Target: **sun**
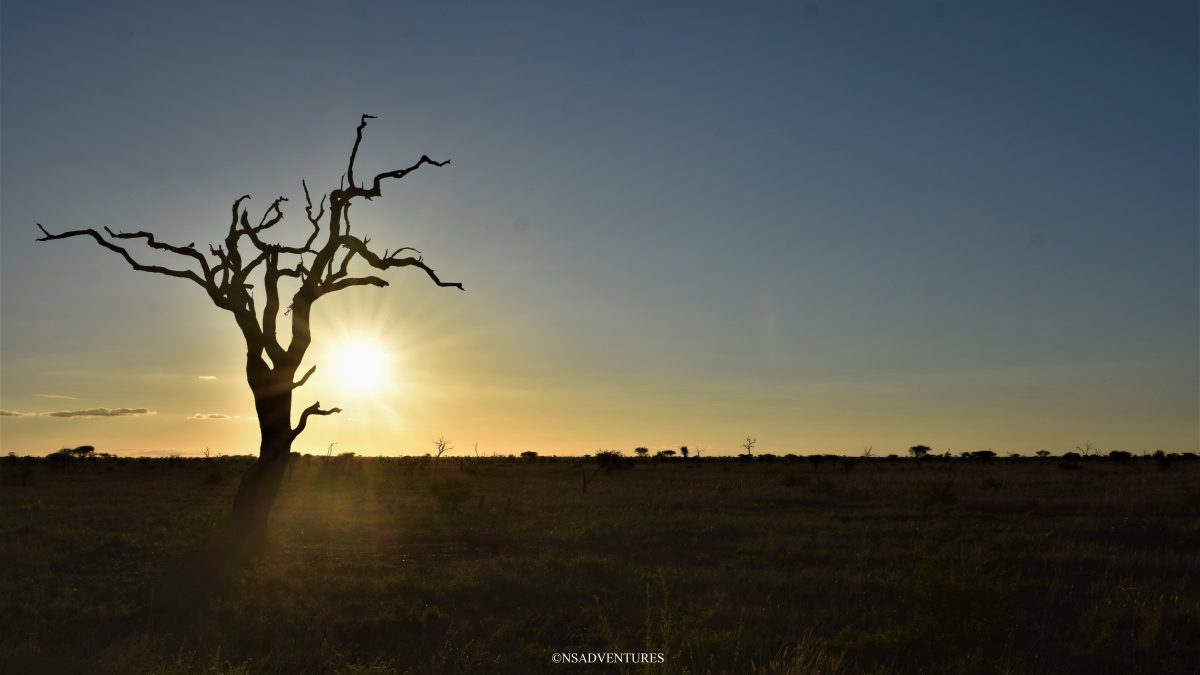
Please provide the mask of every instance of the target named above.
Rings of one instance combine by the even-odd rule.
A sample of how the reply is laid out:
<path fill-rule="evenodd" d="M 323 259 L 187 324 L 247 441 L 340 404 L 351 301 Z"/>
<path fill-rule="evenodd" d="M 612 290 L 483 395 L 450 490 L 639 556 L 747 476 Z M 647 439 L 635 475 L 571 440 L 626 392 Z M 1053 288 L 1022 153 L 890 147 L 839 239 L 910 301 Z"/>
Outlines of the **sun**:
<path fill-rule="evenodd" d="M 333 348 L 332 373 L 342 393 L 362 395 L 379 393 L 385 389 L 391 380 L 392 358 L 387 349 L 377 341 L 369 338 L 352 338 L 338 344 Z"/>

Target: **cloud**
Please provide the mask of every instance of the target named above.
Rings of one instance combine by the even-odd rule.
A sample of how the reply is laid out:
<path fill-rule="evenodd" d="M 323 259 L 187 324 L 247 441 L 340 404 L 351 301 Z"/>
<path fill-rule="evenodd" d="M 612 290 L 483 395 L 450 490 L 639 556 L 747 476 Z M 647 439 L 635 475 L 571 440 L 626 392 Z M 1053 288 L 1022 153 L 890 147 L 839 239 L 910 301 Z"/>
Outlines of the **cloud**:
<path fill-rule="evenodd" d="M 0 410 L 0 416 L 9 417 L 56 417 L 60 418 L 79 417 L 115 417 L 132 416 L 153 415 L 158 413 L 144 408 L 93 408 L 91 409 L 42 412 L 24 412 L 5 410 Z"/>
<path fill-rule="evenodd" d="M 200 375 L 197 379 L 204 380 L 216 380 L 217 378 L 216 376 L 210 375 Z"/>
<path fill-rule="evenodd" d="M 218 413 L 196 413 L 188 417 L 189 420 L 226 420 L 235 419 L 234 416 Z"/>
<path fill-rule="evenodd" d="M 52 417 L 105 417 L 136 416 L 154 414 L 154 413 L 144 408 L 93 408 L 82 410 L 58 411 L 39 414 Z"/>
<path fill-rule="evenodd" d="M 78 398 L 71 396 L 55 394 L 35 394 L 36 397 L 52 399 L 71 400 L 78 400 Z"/>

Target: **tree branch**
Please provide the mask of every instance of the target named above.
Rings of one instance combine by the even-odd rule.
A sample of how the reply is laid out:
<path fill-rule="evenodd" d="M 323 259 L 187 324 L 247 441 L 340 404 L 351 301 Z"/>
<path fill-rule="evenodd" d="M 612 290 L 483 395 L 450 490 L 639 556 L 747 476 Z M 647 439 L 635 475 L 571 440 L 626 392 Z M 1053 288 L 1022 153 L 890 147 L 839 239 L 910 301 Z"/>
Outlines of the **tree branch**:
<path fill-rule="evenodd" d="M 293 430 L 292 435 L 293 439 L 299 436 L 304 430 L 307 424 L 308 418 L 312 415 L 326 416 L 342 412 L 340 408 L 334 408 L 327 410 L 321 409 L 319 402 L 315 402 L 303 411 L 297 427 Z"/>
<path fill-rule="evenodd" d="M 397 257 L 400 252 L 407 250 L 416 250 L 407 247 L 399 249 L 385 257 L 381 257 L 370 250 L 364 241 L 350 235 L 343 235 L 339 240 L 339 245 L 357 254 L 376 269 L 384 270 L 395 267 L 406 267 L 411 266 L 424 270 L 436 285 L 442 287 L 454 287 L 461 290 L 465 290 L 462 284 L 458 282 L 444 282 L 437 275 L 434 270 L 424 263 L 422 257 Z"/>
<path fill-rule="evenodd" d="M 295 389 L 300 387 L 304 385 L 313 374 L 316 370 L 316 366 L 312 366 L 301 378 L 300 380 L 292 384 L 292 388 Z"/>
<path fill-rule="evenodd" d="M 367 120 L 377 118 L 373 115 L 363 114 L 361 118 L 360 124 L 357 128 L 356 133 L 356 139 L 351 152 L 347 174 L 347 179 L 351 188 L 355 187 L 353 176 L 353 170 L 356 157 L 363 135 L 363 131 L 367 125 Z"/>
<path fill-rule="evenodd" d="M 278 252 L 273 252 L 267 255 L 267 265 L 263 280 L 264 284 L 265 300 L 262 316 L 262 328 L 265 348 L 274 365 L 281 365 L 284 358 L 284 351 L 278 342 L 276 326 L 280 303 L 278 288 L 279 275 L 278 262 Z"/>
<path fill-rule="evenodd" d="M 372 276 L 366 277 L 354 277 L 344 278 L 324 284 L 321 288 L 320 293 L 322 295 L 346 289 L 355 286 L 373 286 L 383 288 L 389 285 L 387 281 L 378 277 Z"/>
<path fill-rule="evenodd" d="M 211 274 L 208 262 L 204 255 L 195 249 L 193 244 L 183 247 L 173 245 L 157 241 L 154 234 L 146 231 L 130 232 L 115 232 L 105 225 L 104 229 L 113 239 L 131 239 L 144 238 L 148 246 L 155 249 L 165 251 L 192 258 L 198 261 L 206 279 L 209 279 Z"/>
<path fill-rule="evenodd" d="M 107 240 L 95 230 L 91 228 L 64 232 L 57 234 L 50 234 L 40 223 L 36 225 L 44 235 L 36 241 L 47 241 L 70 238 L 77 236 L 90 236 L 100 245 L 121 255 L 134 270 L 158 274 L 191 280 L 207 290 L 208 286 L 205 280 L 191 270 L 177 270 L 155 265 L 147 265 L 139 262 L 132 257 L 126 249 Z"/>
<path fill-rule="evenodd" d="M 427 155 L 423 155 L 416 163 L 407 168 L 382 173 L 375 175 L 371 190 L 351 185 L 343 191 L 348 200 L 357 197 L 363 197 L 369 200 L 381 195 L 381 184 L 384 179 L 400 179 L 427 164 L 439 167 L 445 166 L 451 163 L 449 159 L 440 162 L 430 159 Z"/>

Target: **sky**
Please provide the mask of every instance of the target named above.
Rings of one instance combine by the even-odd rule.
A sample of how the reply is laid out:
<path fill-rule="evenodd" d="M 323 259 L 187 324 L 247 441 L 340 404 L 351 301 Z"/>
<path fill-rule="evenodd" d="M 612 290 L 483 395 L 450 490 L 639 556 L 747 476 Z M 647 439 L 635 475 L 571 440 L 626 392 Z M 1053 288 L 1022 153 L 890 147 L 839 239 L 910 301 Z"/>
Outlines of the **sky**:
<path fill-rule="evenodd" d="M 4 1 L 0 18 L 0 451 L 34 455 L 84 443 L 118 454 L 253 453 L 259 444 L 240 335 L 230 316 L 189 282 L 132 271 L 118 256 L 82 239 L 36 243 L 38 222 L 53 232 L 84 227 L 152 230 L 165 240 L 204 248 L 223 239 L 233 199 L 248 192 L 255 218 L 279 195 L 290 197 L 278 238 L 296 242 L 306 234 L 301 179 L 321 194 L 338 185 L 361 113 L 373 114 L 356 166 L 360 176 L 407 166 L 424 154 L 453 161 L 384 185 L 383 197 L 355 209 L 354 228 L 380 247 L 416 246 L 443 278 L 464 283 L 467 292 L 435 287 L 416 269 L 391 270 L 389 289 L 355 288 L 320 300 L 308 360 L 318 371 L 297 394 L 294 415 L 314 400 L 345 412 L 312 420 L 294 451 L 424 455 L 444 436 L 459 454 L 574 454 L 687 445 L 710 455 L 733 454 L 748 434 L 771 453 L 900 453 L 920 442 L 940 451 L 1065 452 L 1089 442 L 1104 450 L 1195 452 L 1200 444 L 1200 43 L 1195 2 L 881 2 L 643 3 L 629 2 L 21 3 Z M 372 343 L 383 362 L 355 360 L 347 349 Z"/>

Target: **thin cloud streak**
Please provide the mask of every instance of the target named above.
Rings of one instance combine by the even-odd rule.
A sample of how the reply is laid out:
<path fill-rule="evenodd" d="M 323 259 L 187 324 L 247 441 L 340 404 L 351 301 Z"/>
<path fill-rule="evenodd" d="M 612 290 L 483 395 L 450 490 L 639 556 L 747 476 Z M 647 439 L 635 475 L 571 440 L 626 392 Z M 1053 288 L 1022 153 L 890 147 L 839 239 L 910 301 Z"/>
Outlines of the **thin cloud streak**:
<path fill-rule="evenodd" d="M 158 413 L 144 408 L 108 408 L 103 407 L 90 409 L 41 412 L 25 412 L 0 410 L 0 416 L 11 417 L 53 417 L 62 418 L 85 417 L 119 417 L 153 415 Z"/>
<path fill-rule="evenodd" d="M 144 408 L 91 408 L 93 409 L 62 411 L 57 411 L 43 414 L 52 417 L 105 417 L 138 416 L 152 414 L 154 413 Z"/>

